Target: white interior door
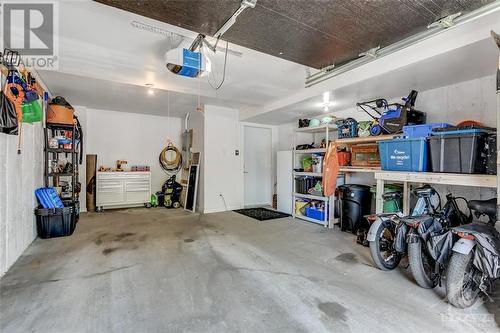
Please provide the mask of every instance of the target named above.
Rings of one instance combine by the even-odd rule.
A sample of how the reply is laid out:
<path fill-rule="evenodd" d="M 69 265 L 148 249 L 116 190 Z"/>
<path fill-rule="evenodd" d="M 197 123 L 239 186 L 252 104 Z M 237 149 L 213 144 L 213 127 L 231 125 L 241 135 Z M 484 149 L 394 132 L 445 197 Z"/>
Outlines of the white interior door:
<path fill-rule="evenodd" d="M 244 203 L 245 207 L 267 205 L 271 204 L 272 198 L 272 186 L 271 182 L 272 174 L 272 133 L 270 128 L 265 128 L 244 126 Z"/>

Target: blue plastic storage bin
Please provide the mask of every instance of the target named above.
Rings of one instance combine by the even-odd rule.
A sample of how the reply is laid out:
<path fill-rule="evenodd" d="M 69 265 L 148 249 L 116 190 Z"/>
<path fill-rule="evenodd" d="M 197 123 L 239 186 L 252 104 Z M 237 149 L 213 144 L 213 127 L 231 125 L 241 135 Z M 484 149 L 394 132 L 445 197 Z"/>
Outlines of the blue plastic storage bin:
<path fill-rule="evenodd" d="M 381 170 L 398 171 L 423 172 L 428 171 L 428 145 L 427 138 L 403 138 L 378 142 L 381 161 Z"/>
<path fill-rule="evenodd" d="M 403 135 L 408 138 L 412 138 L 427 137 L 431 135 L 432 133 L 432 129 L 437 128 L 443 128 L 450 127 L 453 125 L 446 123 L 429 123 L 431 124 L 412 125 L 408 125 L 403 127 Z"/>
<path fill-rule="evenodd" d="M 306 207 L 306 216 L 320 221 L 324 221 L 325 217 L 325 211 L 323 210 L 318 210 L 312 207 Z"/>

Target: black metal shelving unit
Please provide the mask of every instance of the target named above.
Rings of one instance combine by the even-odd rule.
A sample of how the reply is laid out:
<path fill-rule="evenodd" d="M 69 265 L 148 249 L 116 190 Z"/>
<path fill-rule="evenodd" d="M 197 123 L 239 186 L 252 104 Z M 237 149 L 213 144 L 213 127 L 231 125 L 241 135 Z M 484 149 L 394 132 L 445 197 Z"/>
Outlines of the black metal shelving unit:
<path fill-rule="evenodd" d="M 44 131 L 45 141 L 45 156 L 44 179 L 46 187 L 54 187 L 58 186 L 62 178 L 71 178 L 71 196 L 62 196 L 61 199 L 65 206 L 73 206 L 76 220 L 78 220 L 80 207 L 79 200 L 79 194 L 76 190 L 78 181 L 79 171 L 79 163 L 76 138 L 77 129 L 76 125 L 51 124 L 47 123 Z M 72 133 L 71 145 L 71 149 L 57 148 L 49 148 L 49 140 L 54 137 L 60 131 L 68 131 Z M 67 159 L 69 154 L 71 158 L 67 160 L 72 163 L 72 172 L 64 172 L 60 173 L 56 172 L 51 172 L 49 161 L 54 160 L 58 161 L 61 155 L 64 154 Z"/>

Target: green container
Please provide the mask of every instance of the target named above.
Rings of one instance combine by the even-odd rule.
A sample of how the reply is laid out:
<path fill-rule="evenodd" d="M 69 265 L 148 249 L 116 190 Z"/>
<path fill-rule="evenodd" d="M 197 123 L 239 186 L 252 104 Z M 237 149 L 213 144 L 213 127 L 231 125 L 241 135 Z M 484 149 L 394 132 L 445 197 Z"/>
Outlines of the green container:
<path fill-rule="evenodd" d="M 383 212 L 386 213 L 395 213 L 398 211 L 396 203 L 392 200 L 390 201 L 384 202 L 383 208 Z M 398 184 L 385 184 L 384 189 L 384 193 L 399 192 L 403 193 L 403 186 Z M 370 189 L 373 194 L 374 201 L 376 198 L 376 187 L 374 186 Z M 401 208 L 403 203 L 401 197 L 398 203 L 400 208 Z"/>

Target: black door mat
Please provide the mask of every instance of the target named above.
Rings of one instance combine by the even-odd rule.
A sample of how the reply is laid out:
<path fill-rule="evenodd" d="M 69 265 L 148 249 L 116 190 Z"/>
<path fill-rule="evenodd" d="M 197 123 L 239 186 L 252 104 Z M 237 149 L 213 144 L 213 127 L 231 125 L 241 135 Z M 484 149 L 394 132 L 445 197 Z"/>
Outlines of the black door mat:
<path fill-rule="evenodd" d="M 289 217 L 291 215 L 271 210 L 264 208 L 251 208 L 249 209 L 242 209 L 234 210 L 234 212 L 253 218 L 257 220 L 262 221 L 281 218 Z"/>

